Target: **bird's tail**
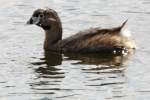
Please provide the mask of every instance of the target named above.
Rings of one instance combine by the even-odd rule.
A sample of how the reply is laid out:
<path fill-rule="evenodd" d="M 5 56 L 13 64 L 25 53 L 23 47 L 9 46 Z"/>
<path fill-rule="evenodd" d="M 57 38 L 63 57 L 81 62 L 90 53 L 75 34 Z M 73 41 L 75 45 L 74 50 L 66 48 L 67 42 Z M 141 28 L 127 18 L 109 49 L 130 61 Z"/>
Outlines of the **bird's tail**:
<path fill-rule="evenodd" d="M 124 21 L 120 27 L 120 31 L 123 27 L 124 29 L 124 27 L 128 21 L 127 19 L 126 21 Z"/>

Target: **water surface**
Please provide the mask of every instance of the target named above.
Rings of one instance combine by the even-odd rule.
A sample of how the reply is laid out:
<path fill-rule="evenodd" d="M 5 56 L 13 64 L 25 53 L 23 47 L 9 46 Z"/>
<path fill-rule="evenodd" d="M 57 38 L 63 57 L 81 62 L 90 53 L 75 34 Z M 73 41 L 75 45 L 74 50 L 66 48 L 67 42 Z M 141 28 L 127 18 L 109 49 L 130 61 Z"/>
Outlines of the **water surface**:
<path fill-rule="evenodd" d="M 57 0 L 2 0 L 0 2 L 0 41 L 0 54 L 1 52 L 0 61 L 0 99 L 3 100 L 149 100 L 150 96 L 150 69 L 149 65 L 150 59 L 150 49 L 149 45 L 150 41 L 150 20 L 150 0 L 127 0 L 125 1 L 119 0 Z M 137 42 L 138 48 L 135 53 L 135 54 L 130 57 L 123 57 L 119 56 L 113 57 L 87 55 L 67 54 L 57 54 L 48 52 L 44 53 L 43 48 L 43 44 L 44 34 L 43 30 L 38 27 L 24 25 L 29 18 L 34 10 L 43 7 L 49 7 L 55 9 L 60 16 L 63 24 L 63 38 L 67 37 L 81 30 L 96 26 L 107 27 L 117 26 L 127 19 L 129 20 L 127 26 L 131 31 Z"/>

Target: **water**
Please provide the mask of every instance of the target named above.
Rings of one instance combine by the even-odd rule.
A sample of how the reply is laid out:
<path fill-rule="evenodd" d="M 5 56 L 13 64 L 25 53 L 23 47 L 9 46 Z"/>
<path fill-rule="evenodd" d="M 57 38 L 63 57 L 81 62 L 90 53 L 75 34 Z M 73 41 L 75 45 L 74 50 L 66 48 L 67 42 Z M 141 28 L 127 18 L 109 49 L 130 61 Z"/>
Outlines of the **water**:
<path fill-rule="evenodd" d="M 150 41 L 150 24 L 150 1 L 148 0 L 96 0 L 45 0 L 1 0 L 0 3 L 0 49 L 1 56 L 0 57 L 0 99 L 3 100 L 149 100 L 150 96 L 150 69 L 149 65 L 150 59 L 150 49 L 149 45 Z M 79 31 L 92 27 L 100 26 L 103 27 L 110 27 L 119 25 L 127 19 L 129 20 L 127 26 L 133 34 L 133 37 L 136 39 L 138 47 L 134 55 L 130 57 L 106 57 L 94 55 L 60 54 L 56 54 L 48 52 L 44 53 L 42 46 L 44 37 L 43 30 L 38 27 L 24 25 L 36 8 L 41 8 L 46 6 L 55 9 L 60 15 L 63 25 L 64 32 L 63 37 L 67 37 Z"/>

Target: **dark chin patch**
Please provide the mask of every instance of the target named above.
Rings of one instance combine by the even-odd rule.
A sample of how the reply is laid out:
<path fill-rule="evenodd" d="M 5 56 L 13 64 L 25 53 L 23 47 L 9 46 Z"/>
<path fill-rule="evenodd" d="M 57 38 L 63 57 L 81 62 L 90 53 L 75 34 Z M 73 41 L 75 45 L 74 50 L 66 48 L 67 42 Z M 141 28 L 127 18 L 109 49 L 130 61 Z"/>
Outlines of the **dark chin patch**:
<path fill-rule="evenodd" d="M 51 28 L 51 26 L 41 25 L 41 27 L 45 30 L 50 30 Z"/>
<path fill-rule="evenodd" d="M 33 21 L 31 17 L 28 22 L 27 20 L 27 24 L 33 24 Z"/>
<path fill-rule="evenodd" d="M 51 26 L 40 26 L 45 30 L 50 30 L 51 28 Z"/>

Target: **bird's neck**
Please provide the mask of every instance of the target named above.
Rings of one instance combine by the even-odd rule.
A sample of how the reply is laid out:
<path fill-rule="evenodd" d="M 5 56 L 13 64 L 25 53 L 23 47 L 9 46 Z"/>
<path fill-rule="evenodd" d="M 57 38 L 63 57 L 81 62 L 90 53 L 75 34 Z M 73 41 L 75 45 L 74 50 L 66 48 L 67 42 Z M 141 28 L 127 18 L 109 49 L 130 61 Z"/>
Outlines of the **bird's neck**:
<path fill-rule="evenodd" d="M 51 27 L 50 28 L 45 30 L 45 35 L 44 48 L 44 49 L 48 50 L 46 49 L 54 50 L 58 48 L 54 46 L 58 43 L 58 41 L 62 40 L 62 27 L 60 23 L 58 24 L 56 23 L 55 25 L 51 25 Z"/>

